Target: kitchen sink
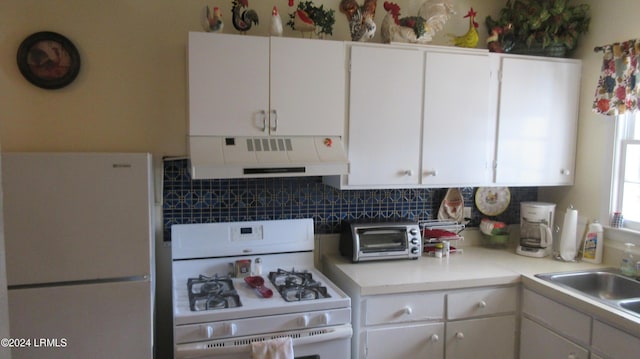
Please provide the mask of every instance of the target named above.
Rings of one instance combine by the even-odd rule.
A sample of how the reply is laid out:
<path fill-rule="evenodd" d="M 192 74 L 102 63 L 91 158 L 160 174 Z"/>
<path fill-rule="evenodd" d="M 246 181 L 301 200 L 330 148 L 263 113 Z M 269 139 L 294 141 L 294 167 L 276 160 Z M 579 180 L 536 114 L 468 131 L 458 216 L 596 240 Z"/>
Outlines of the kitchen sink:
<path fill-rule="evenodd" d="M 640 317 L 640 281 L 622 275 L 619 270 L 611 268 L 595 270 L 541 274 L 535 276 L 539 278 L 558 285 L 567 289 L 581 293 L 590 297 L 602 303 L 635 315 Z"/>

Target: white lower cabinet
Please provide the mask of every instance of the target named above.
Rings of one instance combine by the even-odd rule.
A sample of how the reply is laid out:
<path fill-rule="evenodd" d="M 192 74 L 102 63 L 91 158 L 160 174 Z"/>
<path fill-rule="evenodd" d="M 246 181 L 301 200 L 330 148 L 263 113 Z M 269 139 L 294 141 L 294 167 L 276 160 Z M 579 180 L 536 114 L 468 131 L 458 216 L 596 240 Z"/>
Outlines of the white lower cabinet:
<path fill-rule="evenodd" d="M 579 359 L 617 359 L 636 358 L 640 352 L 640 338 L 619 329 L 603 322 L 593 315 L 575 310 L 566 305 L 524 288 L 523 294 L 520 345 L 520 359 L 556 358 Z"/>
<path fill-rule="evenodd" d="M 398 358 L 409 359 L 459 359 L 474 358 L 515 359 L 516 317 L 518 294 L 518 286 L 508 287 L 488 287 L 457 290 L 446 292 L 439 291 L 368 296 L 361 299 L 354 298 L 354 342 L 353 358 L 382 359 Z"/>
<path fill-rule="evenodd" d="M 473 319 L 450 322 L 447 321 L 445 350 L 447 359 L 487 358 L 496 359 L 513 359 L 515 356 L 515 345 L 516 319 L 515 315 L 507 315 L 495 317 Z"/>
<path fill-rule="evenodd" d="M 520 359 L 563 358 L 572 359 L 589 359 L 589 354 L 588 350 L 559 335 L 535 322 L 527 318 L 523 318 L 521 324 Z"/>
<path fill-rule="evenodd" d="M 444 323 L 422 323 L 424 324 L 406 325 L 401 325 L 371 329 L 367 329 L 364 333 L 363 348 L 366 351 L 360 355 L 369 359 L 412 358 L 443 358 L 444 354 Z"/>
<path fill-rule="evenodd" d="M 603 358 L 610 358 L 615 359 L 620 358 L 624 359 L 638 357 L 640 354 L 640 338 L 631 335 L 618 329 L 594 319 L 593 328 L 592 351 L 602 355 Z"/>

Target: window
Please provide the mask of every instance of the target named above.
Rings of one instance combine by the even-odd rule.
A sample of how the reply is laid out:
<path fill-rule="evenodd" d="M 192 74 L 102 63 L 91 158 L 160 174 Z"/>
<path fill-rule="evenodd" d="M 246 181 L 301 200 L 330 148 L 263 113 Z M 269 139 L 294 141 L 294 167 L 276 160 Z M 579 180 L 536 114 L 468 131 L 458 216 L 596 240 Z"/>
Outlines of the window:
<path fill-rule="evenodd" d="M 624 217 L 625 223 L 624 227 L 635 230 L 640 230 L 640 113 L 636 112 L 618 116 L 616 132 L 617 139 L 616 142 L 614 179 L 613 184 L 612 207 L 613 211 L 620 211 Z"/>

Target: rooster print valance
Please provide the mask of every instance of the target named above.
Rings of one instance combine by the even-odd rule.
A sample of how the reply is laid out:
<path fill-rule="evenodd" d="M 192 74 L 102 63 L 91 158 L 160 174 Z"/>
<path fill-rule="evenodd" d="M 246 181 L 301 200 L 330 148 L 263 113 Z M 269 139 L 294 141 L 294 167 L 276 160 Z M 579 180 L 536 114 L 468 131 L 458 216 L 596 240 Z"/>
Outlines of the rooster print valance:
<path fill-rule="evenodd" d="M 638 75 L 639 71 L 638 56 L 640 53 L 640 39 L 637 39 L 594 48 L 596 52 L 603 52 L 602 72 L 598 81 L 593 104 L 593 110 L 598 113 L 613 116 L 623 114 L 628 111 L 637 111 L 640 104 L 640 87 L 638 84 Z"/>

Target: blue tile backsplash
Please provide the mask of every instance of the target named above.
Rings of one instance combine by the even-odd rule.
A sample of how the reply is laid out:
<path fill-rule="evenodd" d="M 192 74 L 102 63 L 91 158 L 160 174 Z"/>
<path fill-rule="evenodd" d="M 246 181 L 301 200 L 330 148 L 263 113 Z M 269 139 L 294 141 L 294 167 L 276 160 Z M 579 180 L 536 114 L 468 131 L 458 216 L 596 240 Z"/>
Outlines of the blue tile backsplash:
<path fill-rule="evenodd" d="M 164 235 L 165 242 L 170 240 L 170 226 L 175 224 L 303 218 L 314 218 L 315 233 L 336 233 L 340 231 L 340 222 L 345 219 L 384 218 L 404 217 L 418 221 L 436 218 L 438 210 L 447 190 L 430 188 L 418 189 L 350 190 L 339 190 L 323 184 L 321 177 L 302 177 L 243 179 L 192 180 L 188 172 L 188 162 L 184 159 L 164 161 L 163 209 Z M 491 218 L 509 223 L 519 223 L 519 202 L 537 200 L 537 187 L 510 188 L 511 200 L 509 207 L 503 214 Z M 472 206 L 472 218 L 468 226 L 477 227 L 484 215 L 477 210 L 474 202 L 475 188 L 467 187 L 462 189 L 465 205 Z"/>

